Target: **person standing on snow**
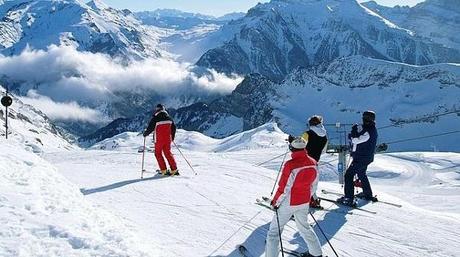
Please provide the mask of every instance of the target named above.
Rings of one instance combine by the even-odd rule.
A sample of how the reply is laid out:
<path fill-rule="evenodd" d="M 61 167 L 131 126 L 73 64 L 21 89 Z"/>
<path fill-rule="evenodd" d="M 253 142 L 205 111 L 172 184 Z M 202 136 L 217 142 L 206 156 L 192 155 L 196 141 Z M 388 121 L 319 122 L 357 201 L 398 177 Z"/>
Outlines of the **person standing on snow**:
<path fill-rule="evenodd" d="M 322 249 L 318 238 L 308 222 L 309 207 L 309 203 L 311 195 L 311 186 L 317 175 L 317 162 L 312 158 L 308 156 L 305 149 L 307 142 L 303 139 L 299 137 L 293 139 L 289 146 L 291 153 L 292 159 L 286 162 L 283 168 L 277 191 L 271 203 L 276 212 L 270 225 L 266 240 L 266 257 L 277 257 L 279 253 L 280 236 L 279 229 L 282 231 L 284 227 L 294 214 L 296 225 L 299 230 L 301 235 L 308 245 L 309 252 L 304 256 L 309 257 L 322 257 Z"/>
<path fill-rule="evenodd" d="M 375 112 L 371 111 L 364 111 L 362 118 L 363 122 L 361 130 L 359 132 L 357 124 L 353 125 L 349 138 L 351 140 L 352 146 L 351 156 L 353 160 L 350 166 L 346 171 L 344 177 L 345 186 L 344 189 L 344 196 L 336 200 L 346 205 L 353 206 L 356 204 L 354 198 L 354 176 L 357 175 L 362 185 L 363 192 L 356 196 L 362 199 L 375 202 L 379 200 L 373 195 L 370 183 L 366 173 L 369 164 L 370 164 L 374 161 L 374 157 L 378 135 L 375 122 L 376 116 Z"/>
<path fill-rule="evenodd" d="M 327 150 L 327 145 L 328 141 L 327 134 L 326 130 L 323 124 L 323 119 L 320 115 L 315 115 L 310 117 L 308 122 L 309 130 L 304 133 L 302 137 L 307 143 L 306 149 L 309 156 L 316 160 L 319 163 L 321 155 Z M 320 208 L 320 199 L 318 198 L 316 193 L 320 175 L 319 177 L 319 173 L 312 185 L 312 195 L 310 201 L 310 208 Z"/>
<path fill-rule="evenodd" d="M 154 131 L 155 151 L 155 156 L 159 166 L 160 171 L 162 175 L 179 175 L 176 162 L 173 155 L 171 151 L 171 144 L 174 140 L 176 132 L 176 126 L 174 122 L 167 112 L 165 108 L 162 104 L 157 104 L 155 112 L 151 119 L 147 128 L 144 132 L 142 136 L 146 137 Z M 162 154 L 164 154 L 169 164 L 171 171 L 169 172 Z"/>

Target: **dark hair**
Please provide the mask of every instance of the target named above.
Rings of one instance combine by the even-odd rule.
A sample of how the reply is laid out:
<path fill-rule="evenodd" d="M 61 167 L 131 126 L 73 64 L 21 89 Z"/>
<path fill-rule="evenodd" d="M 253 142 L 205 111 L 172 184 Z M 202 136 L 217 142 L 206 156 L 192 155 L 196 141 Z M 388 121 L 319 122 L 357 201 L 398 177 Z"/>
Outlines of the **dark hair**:
<path fill-rule="evenodd" d="M 322 124 L 323 120 L 323 117 L 318 115 L 313 115 L 315 116 L 310 117 L 308 121 L 308 124 L 311 126 L 315 126 L 321 124 Z"/>
<path fill-rule="evenodd" d="M 157 104 L 156 108 L 159 109 L 164 110 L 165 108 L 163 104 Z"/>

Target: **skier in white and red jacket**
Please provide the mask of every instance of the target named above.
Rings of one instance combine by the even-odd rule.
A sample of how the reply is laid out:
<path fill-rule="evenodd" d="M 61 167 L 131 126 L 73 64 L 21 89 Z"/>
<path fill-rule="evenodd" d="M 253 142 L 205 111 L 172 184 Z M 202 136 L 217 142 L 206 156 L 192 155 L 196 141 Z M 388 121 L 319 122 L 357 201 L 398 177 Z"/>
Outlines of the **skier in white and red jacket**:
<path fill-rule="evenodd" d="M 144 131 L 143 136 L 146 137 L 154 131 L 155 151 L 155 156 L 157 160 L 159 166 L 159 170 L 162 175 L 179 175 L 176 162 L 174 156 L 171 151 L 171 145 L 174 140 L 176 132 L 176 126 L 174 122 L 167 112 L 165 108 L 162 104 L 158 104 L 146 130 Z M 167 169 L 166 163 L 163 157 L 164 154 L 170 166 L 171 170 L 169 172 Z"/>
<path fill-rule="evenodd" d="M 267 237 L 266 242 L 266 257 L 277 257 L 279 254 L 279 241 L 280 237 L 278 228 L 283 229 L 293 215 L 298 229 L 301 235 L 308 245 L 309 252 L 304 256 L 318 257 L 322 256 L 322 249 L 318 238 L 314 231 L 308 223 L 309 205 L 311 197 L 311 187 L 317 175 L 317 162 L 312 158 L 307 155 L 306 146 L 307 142 L 303 139 L 299 137 L 293 140 L 290 144 L 291 155 L 292 159 L 286 162 L 283 168 L 277 191 L 271 203 L 273 207 L 276 211 L 279 219 L 279 228 L 276 215 L 273 217 Z"/>

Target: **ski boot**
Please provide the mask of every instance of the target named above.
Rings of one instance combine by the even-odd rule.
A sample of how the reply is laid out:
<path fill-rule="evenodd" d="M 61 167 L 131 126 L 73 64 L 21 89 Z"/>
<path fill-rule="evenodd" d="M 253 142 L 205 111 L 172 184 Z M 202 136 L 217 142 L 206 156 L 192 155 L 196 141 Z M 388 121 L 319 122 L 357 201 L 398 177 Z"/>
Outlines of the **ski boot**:
<path fill-rule="evenodd" d="M 169 174 L 171 176 L 179 176 L 180 174 L 177 168 L 176 170 L 172 170 Z"/>
<path fill-rule="evenodd" d="M 317 198 L 319 199 L 314 199 L 312 196 L 309 204 L 310 208 L 318 209 L 322 209 L 324 208 L 320 205 L 321 199 Z"/>
<path fill-rule="evenodd" d="M 357 205 L 356 201 L 352 198 L 347 198 L 344 196 L 337 199 L 338 204 L 339 203 L 346 206 L 352 207 L 356 207 Z"/>
<path fill-rule="evenodd" d="M 378 202 L 378 199 L 376 197 L 372 196 L 365 195 L 362 191 L 361 193 L 356 194 L 355 197 L 361 199 L 368 201 L 377 202 Z"/>
<path fill-rule="evenodd" d="M 157 170 L 157 173 L 163 176 L 169 176 L 170 174 L 169 170 Z"/>

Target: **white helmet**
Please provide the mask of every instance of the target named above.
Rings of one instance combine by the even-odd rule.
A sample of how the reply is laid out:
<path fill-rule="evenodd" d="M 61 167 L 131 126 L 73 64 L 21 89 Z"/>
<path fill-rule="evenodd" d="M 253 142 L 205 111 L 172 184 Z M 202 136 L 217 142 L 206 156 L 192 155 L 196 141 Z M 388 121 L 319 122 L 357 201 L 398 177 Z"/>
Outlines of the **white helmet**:
<path fill-rule="evenodd" d="M 305 149 L 307 145 L 307 143 L 304 139 L 300 137 L 296 137 L 290 144 L 291 151 L 292 150 L 298 150 Z"/>

